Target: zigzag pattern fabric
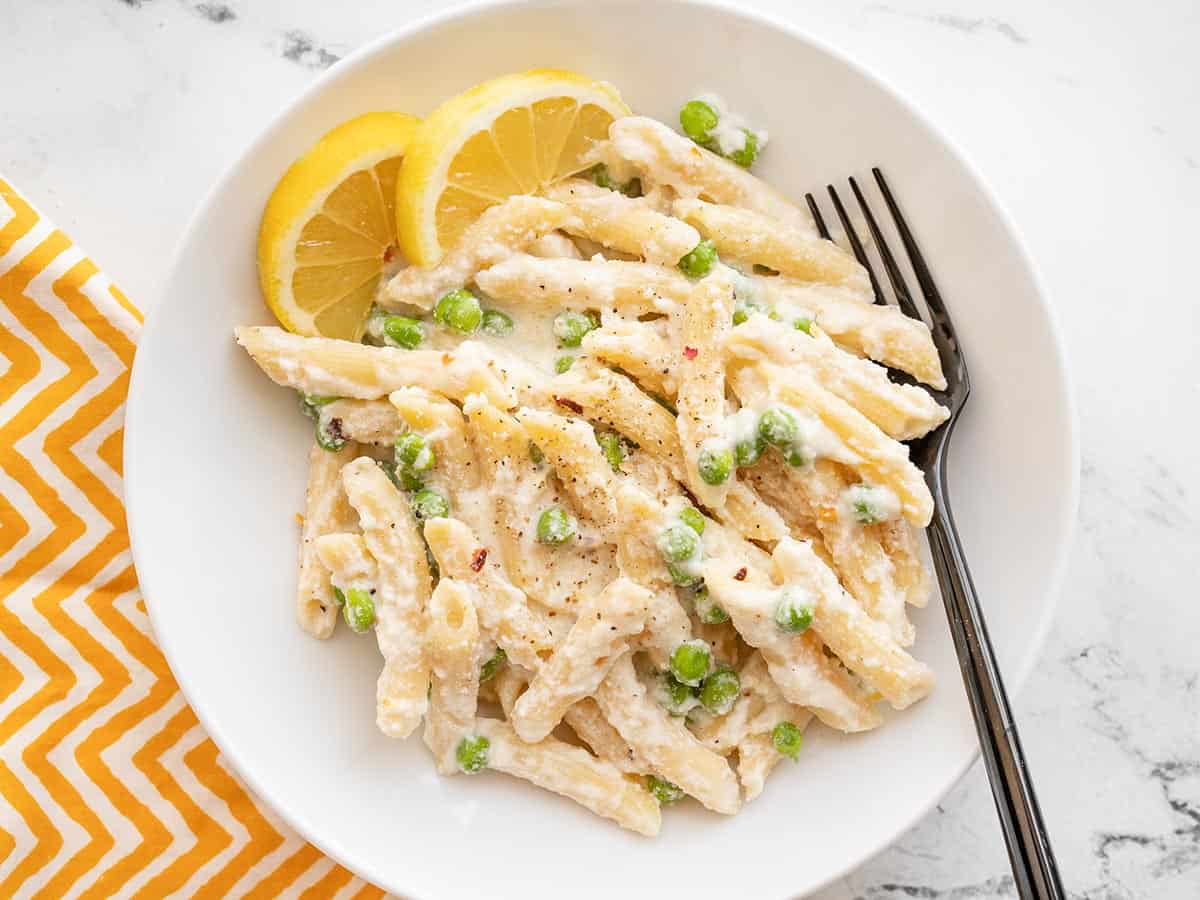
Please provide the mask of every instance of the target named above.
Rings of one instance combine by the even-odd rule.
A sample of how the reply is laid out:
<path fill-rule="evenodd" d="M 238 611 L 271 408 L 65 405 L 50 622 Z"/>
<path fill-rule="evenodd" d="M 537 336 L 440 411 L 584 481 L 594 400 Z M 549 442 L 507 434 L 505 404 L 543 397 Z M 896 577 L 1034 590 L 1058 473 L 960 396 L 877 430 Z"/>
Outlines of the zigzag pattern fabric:
<path fill-rule="evenodd" d="M 141 314 L 90 260 L 10 186 L 0 179 L 0 897 L 383 897 L 383 892 L 351 875 L 289 829 L 245 790 L 196 721 L 154 640 L 132 563 L 121 496 L 123 413 Z"/>

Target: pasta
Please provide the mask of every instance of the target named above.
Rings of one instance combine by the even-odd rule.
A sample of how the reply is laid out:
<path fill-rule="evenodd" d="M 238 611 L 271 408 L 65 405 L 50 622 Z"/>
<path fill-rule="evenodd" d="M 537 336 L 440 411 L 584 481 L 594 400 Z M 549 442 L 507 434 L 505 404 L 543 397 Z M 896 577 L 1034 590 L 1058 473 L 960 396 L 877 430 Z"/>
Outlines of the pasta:
<path fill-rule="evenodd" d="M 299 552 L 295 615 L 306 633 L 328 638 L 340 614 L 355 633 L 373 630 L 383 663 L 376 690 L 377 726 L 388 736 L 404 738 L 419 728 L 441 776 L 500 771 L 561 795 L 639 835 L 657 835 L 664 807 L 685 795 L 726 816 L 761 794 L 771 771 L 783 760 L 802 762 L 801 737 L 808 726 L 862 733 L 883 725 L 882 703 L 903 711 L 933 690 L 933 673 L 911 650 L 917 637 L 906 608 L 925 604 L 931 587 L 919 544 L 934 501 L 904 442 L 938 429 L 949 414 L 922 386 L 893 380 L 889 366 L 937 389 L 946 383 L 926 324 L 870 303 L 867 273 L 850 254 L 818 235 L 808 215 L 748 171 L 767 134 L 731 127 L 689 139 L 650 119 L 627 115 L 580 158 L 599 166 L 525 196 L 495 197 L 434 266 L 388 268 L 362 343 L 293 334 L 271 327 L 239 327 L 235 339 L 273 382 L 297 391 L 315 429 Z"/>
<path fill-rule="evenodd" d="M 356 449 L 351 443 L 340 450 L 329 453 L 315 444 L 310 452 L 309 473 L 300 547 L 296 613 L 297 621 L 304 630 L 317 639 L 328 638 L 334 631 L 338 614 L 328 570 L 317 556 L 316 541 L 322 534 L 350 529 L 356 526 L 354 510 L 348 504 L 340 479 L 342 467 L 355 457 Z"/>

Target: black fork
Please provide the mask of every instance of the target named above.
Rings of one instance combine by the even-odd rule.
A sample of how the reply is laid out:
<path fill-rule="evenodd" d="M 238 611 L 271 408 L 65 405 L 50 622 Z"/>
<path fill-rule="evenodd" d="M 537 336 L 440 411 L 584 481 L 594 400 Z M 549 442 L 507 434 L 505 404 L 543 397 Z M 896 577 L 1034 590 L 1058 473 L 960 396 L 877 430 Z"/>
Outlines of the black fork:
<path fill-rule="evenodd" d="M 937 429 L 910 444 L 911 458 L 923 471 L 935 503 L 929 535 L 932 556 L 1008 852 L 1019 897 L 1057 900 L 1065 895 L 982 612 L 951 512 L 946 475 L 946 456 L 950 438 L 971 389 L 965 359 L 947 309 L 909 227 L 881 171 L 871 170 L 913 270 L 947 381 L 946 390 L 930 392 L 951 411 L 948 420 Z M 901 311 L 912 317 L 921 318 L 913 294 L 858 183 L 851 177 L 849 182 Z M 836 190 L 831 184 L 827 191 L 854 254 L 868 271 L 877 304 L 887 302 L 871 261 Z M 814 196 L 805 197 L 822 238 L 830 234 Z"/>

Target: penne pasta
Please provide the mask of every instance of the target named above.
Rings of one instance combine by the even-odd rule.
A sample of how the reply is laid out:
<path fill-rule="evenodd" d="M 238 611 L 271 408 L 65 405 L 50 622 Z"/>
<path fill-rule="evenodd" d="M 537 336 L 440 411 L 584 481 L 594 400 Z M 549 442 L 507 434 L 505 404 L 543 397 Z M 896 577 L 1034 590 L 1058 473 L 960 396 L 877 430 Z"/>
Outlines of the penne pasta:
<path fill-rule="evenodd" d="M 786 538 L 776 546 L 773 556 L 779 582 L 802 588 L 813 600 L 812 627 L 830 649 L 866 684 L 885 698 L 895 709 L 903 709 L 927 695 L 933 686 L 933 674 L 927 666 L 913 659 L 891 636 L 886 626 L 870 618 L 855 599 L 842 588 L 833 572 L 816 555 L 808 544 Z"/>
<path fill-rule="evenodd" d="M 793 519 L 816 529 L 840 579 L 850 594 L 860 602 L 871 617 L 887 626 L 894 639 L 902 646 L 910 646 L 914 639 L 914 630 L 905 613 L 906 593 L 896 576 L 896 568 L 881 540 L 881 526 L 862 526 L 841 516 L 839 499 L 851 482 L 837 465 L 825 460 L 817 460 L 811 468 L 797 469 L 788 467 L 775 459 L 758 466 L 750 478 L 778 508 L 787 510 Z"/>
<path fill-rule="evenodd" d="M 434 757 L 438 773 L 450 775 L 461 771 L 454 754 L 460 742 L 474 733 L 479 684 L 478 652 L 480 636 L 474 602 L 475 588 L 450 578 L 441 578 L 430 597 L 426 651 L 431 663 L 432 682 L 423 738 Z"/>
<path fill-rule="evenodd" d="M 438 472 L 442 474 L 444 483 L 456 494 L 476 489 L 480 482 L 480 466 L 468 441 L 464 417 L 460 408 L 443 397 L 419 388 L 402 388 L 391 393 L 388 398 L 398 418 L 407 429 L 420 434 L 429 441 L 436 455 Z"/>
<path fill-rule="evenodd" d="M 841 287 L 799 282 L 785 277 L 754 278 L 756 287 L 761 289 L 772 306 L 782 306 L 808 310 L 813 314 L 818 325 L 839 345 L 888 366 L 905 372 L 936 389 L 943 390 L 946 386 L 939 355 L 925 322 L 907 317 L 897 307 L 872 303 L 869 293 Z"/>
<path fill-rule="evenodd" d="M 602 311 L 601 316 L 601 327 L 591 331 L 583 338 L 582 348 L 587 355 L 611 367 L 620 369 L 636 381 L 643 390 L 656 394 L 668 400 L 673 400 L 677 394 L 676 353 L 671 349 L 668 337 L 660 332 L 655 323 L 625 317 L 610 311 Z"/>
<path fill-rule="evenodd" d="M 688 198 L 681 198 L 674 203 L 674 214 L 697 228 L 702 235 L 713 242 L 721 256 L 767 266 L 785 275 L 804 280 L 862 289 L 870 285 L 866 270 L 855 258 L 830 240 L 821 238 L 802 228 L 791 227 L 760 212 Z"/>
<path fill-rule="evenodd" d="M 516 704 L 509 721 L 522 739 L 533 744 L 547 736 L 562 719 L 567 709 L 579 701 L 592 695 L 618 658 L 627 651 L 627 640 L 644 628 L 652 597 L 650 592 L 623 576 L 613 582 L 606 590 L 580 606 L 577 620 L 549 660 L 538 671 Z"/>
<path fill-rule="evenodd" d="M 729 331 L 733 309 L 733 282 L 727 267 L 720 267 L 696 284 L 687 304 L 675 313 L 677 327 L 683 346 L 679 361 L 679 384 L 676 402 L 678 412 L 676 423 L 690 491 L 705 505 L 715 511 L 723 508 L 728 490 L 728 473 L 732 471 L 732 455 L 723 480 L 716 482 L 705 478 L 705 456 L 714 453 L 732 454 L 732 448 L 724 444 L 725 390 L 723 351 L 725 335 Z"/>
<path fill-rule="evenodd" d="M 612 764 L 596 758 L 583 749 L 552 738 L 533 744 L 522 742 L 509 723 L 493 719 L 480 719 L 477 723 L 477 732 L 489 741 L 488 767 L 520 778 L 573 800 L 597 815 L 613 820 L 623 827 L 646 836 L 657 836 L 661 826 L 661 815 L 658 803 L 639 782 L 628 778 Z"/>
<path fill-rule="evenodd" d="M 566 235 L 557 231 L 551 231 L 532 241 L 527 248 L 527 252 L 533 256 L 545 258 L 561 258 L 582 259 L 583 255 L 573 241 Z"/>
<path fill-rule="evenodd" d="M 731 331 L 724 342 L 725 349 L 736 358 L 750 362 L 766 360 L 780 367 L 779 374 L 799 372 L 828 386 L 829 392 L 845 401 L 896 441 L 904 441 L 923 436 L 946 420 L 950 412 L 937 403 L 927 392 L 913 385 L 896 384 L 889 379 L 886 370 L 867 360 L 855 357 L 839 349 L 823 335 L 810 336 L 797 329 L 786 330 L 764 315 L 755 314 Z"/>
<path fill-rule="evenodd" d="M 902 514 L 915 525 L 925 528 L 932 516 L 933 500 L 922 474 L 910 460 L 907 447 L 889 437 L 868 419 L 843 400 L 823 388 L 811 377 L 794 369 L 786 371 L 771 363 L 759 362 L 749 366 L 733 368 L 731 379 L 740 397 L 763 395 L 763 385 L 769 384 L 771 393 L 777 400 L 816 419 L 841 444 L 843 457 L 865 482 L 888 488 L 898 496 Z"/>
<path fill-rule="evenodd" d="M 705 196 L 717 202 L 756 211 L 785 223 L 794 228 L 816 234 L 809 216 L 765 183 L 737 165 L 701 148 L 661 123 L 646 117 L 630 116 L 616 120 L 610 128 L 611 153 L 635 167 L 651 184 L 668 186 L 682 197 Z"/>
<path fill-rule="evenodd" d="M 699 243 L 700 236 L 694 228 L 676 218 L 659 212 L 644 200 L 628 198 L 619 192 L 605 189 L 577 178 L 549 186 L 544 192 L 546 198 L 565 204 L 575 215 L 573 221 L 565 226 L 565 230 L 634 257 L 643 257 L 647 262 L 673 266 Z"/>
<path fill-rule="evenodd" d="M 504 650 L 511 661 L 533 671 L 551 654 L 554 646 L 553 638 L 543 615 L 531 608 L 525 594 L 509 582 L 500 563 L 478 539 L 467 525 L 453 518 L 434 518 L 425 522 L 424 537 L 437 562 L 442 575 L 472 585 L 478 592 L 475 609 L 481 628 Z"/>
<path fill-rule="evenodd" d="M 516 405 L 515 394 L 498 373 L 495 360 L 482 345 L 468 342 L 451 351 L 404 350 L 363 345 L 347 341 L 299 336 L 275 327 L 247 326 L 235 330 L 236 339 L 266 374 L 279 385 L 310 394 L 369 400 L 379 399 L 402 387 L 415 386 L 461 401 L 473 393 L 480 393 L 505 409 Z"/>
<path fill-rule="evenodd" d="M 401 421 L 394 408 L 387 401 L 371 400 L 339 399 L 320 407 L 321 416 L 338 422 L 337 430 L 349 440 L 361 444 L 390 446 L 403 427 Z"/>
<path fill-rule="evenodd" d="M 878 712 L 871 707 L 864 692 L 834 663 L 825 656 L 820 640 L 811 631 L 796 635 L 783 632 L 774 621 L 779 590 L 756 573 L 746 573 L 746 567 L 735 560 L 713 558 L 703 564 L 704 580 L 712 596 L 729 615 L 742 638 L 761 652 L 770 673 L 785 698 L 791 703 L 811 709 L 822 722 L 840 731 L 855 732 L 877 727 L 882 721 Z"/>
<path fill-rule="evenodd" d="M 475 280 L 482 291 L 498 301 L 532 310 L 555 311 L 563 309 L 614 309 L 631 316 L 667 314 L 677 305 L 686 302 L 690 292 L 689 283 L 680 273 L 651 263 L 624 260 L 600 259 L 541 258 L 525 254 L 516 254 L 478 273 Z"/>
<path fill-rule="evenodd" d="M 649 767 L 636 754 L 604 716 L 594 699 L 589 697 L 579 701 L 569 708 L 564 715 L 564 721 L 597 757 L 611 763 L 626 774 L 639 775 L 649 773 Z"/>
<path fill-rule="evenodd" d="M 412 306 L 425 310 L 431 310 L 439 298 L 452 289 L 464 287 L 476 273 L 523 249 L 540 236 L 564 227 L 575 217 L 565 205 L 541 198 L 519 195 L 488 209 L 466 230 L 459 241 L 435 267 L 428 269 L 413 267 L 403 269 L 390 280 L 378 298 L 380 304 L 389 308 Z"/>
<path fill-rule="evenodd" d="M 357 449 L 351 442 L 337 452 L 326 451 L 314 443 L 309 455 L 309 471 L 299 553 L 299 565 L 296 606 L 296 619 L 302 629 L 315 638 L 324 639 L 332 635 L 336 625 L 338 610 L 334 600 L 328 568 L 321 563 L 316 548 L 316 539 L 323 534 L 357 528 L 357 516 L 347 501 L 340 477 L 342 467 L 356 457 Z"/>
<path fill-rule="evenodd" d="M 359 457 L 342 468 L 342 480 L 349 501 L 358 514 L 366 546 L 378 564 L 378 585 L 375 597 L 376 637 L 385 662 L 377 687 L 377 722 L 382 732 L 393 737 L 406 737 L 418 726 L 427 706 L 429 667 L 424 651 L 425 614 L 431 588 L 429 571 L 422 542 L 408 504 L 373 460 Z"/>

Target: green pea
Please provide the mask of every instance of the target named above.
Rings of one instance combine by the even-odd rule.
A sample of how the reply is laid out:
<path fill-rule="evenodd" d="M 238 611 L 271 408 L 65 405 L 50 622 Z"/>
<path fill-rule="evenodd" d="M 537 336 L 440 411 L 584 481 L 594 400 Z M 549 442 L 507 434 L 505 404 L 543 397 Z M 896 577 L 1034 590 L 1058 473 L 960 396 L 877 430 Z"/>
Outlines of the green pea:
<path fill-rule="evenodd" d="M 679 260 L 678 267 L 688 276 L 694 278 L 702 278 L 710 272 L 718 257 L 716 248 L 712 241 L 705 239 L 699 242 L 696 246 Z"/>
<path fill-rule="evenodd" d="M 734 310 L 732 320 L 734 325 L 739 325 L 748 320 L 750 312 L 750 307 L 743 304 L 736 304 Z"/>
<path fill-rule="evenodd" d="M 594 314 L 569 310 L 557 314 L 553 321 L 553 331 L 561 347 L 574 348 L 579 347 L 585 335 L 592 330 L 598 328 L 600 323 Z"/>
<path fill-rule="evenodd" d="M 311 418 L 316 419 L 319 414 L 319 408 L 340 399 L 339 397 L 333 396 L 325 396 L 301 393 L 299 396 L 301 411 L 307 416 Z"/>
<path fill-rule="evenodd" d="M 448 292 L 439 299 L 434 310 L 434 320 L 454 330 L 464 334 L 473 333 L 480 325 L 483 315 L 478 297 L 462 287 Z"/>
<path fill-rule="evenodd" d="M 772 739 L 774 747 L 779 753 L 797 761 L 803 742 L 803 735 L 800 728 L 790 721 L 784 721 L 777 724 L 772 732 Z"/>
<path fill-rule="evenodd" d="M 563 355 L 556 358 L 554 364 L 554 370 L 556 374 L 562 374 L 569 370 L 573 365 L 576 358 L 570 355 Z"/>
<path fill-rule="evenodd" d="M 345 595 L 341 589 L 335 585 L 332 588 L 335 601 L 339 609 L 345 605 L 346 599 Z"/>
<path fill-rule="evenodd" d="M 354 633 L 362 633 L 370 629 L 375 621 L 375 612 L 373 600 L 369 592 L 359 588 L 352 588 L 345 591 L 345 602 L 342 608 L 344 620 Z"/>
<path fill-rule="evenodd" d="M 804 590 L 797 588 L 784 588 L 775 609 L 774 619 L 779 629 L 790 634 L 796 634 L 803 633 L 812 625 L 814 609 L 810 596 Z"/>
<path fill-rule="evenodd" d="M 705 527 L 705 519 L 702 513 L 694 507 L 690 506 L 686 506 L 679 511 L 678 518 L 686 525 L 699 535 L 703 534 Z"/>
<path fill-rule="evenodd" d="M 812 334 L 812 329 L 813 321 L 810 317 L 800 316 L 793 321 L 794 329 L 802 331 L 810 335 Z"/>
<path fill-rule="evenodd" d="M 735 462 L 738 467 L 749 467 L 755 465 L 761 457 L 767 446 L 765 439 L 759 434 L 752 438 L 736 442 L 734 450 Z"/>
<path fill-rule="evenodd" d="M 338 416 L 317 416 L 315 423 L 315 439 L 319 446 L 326 451 L 333 452 L 339 451 L 347 444 L 347 439 L 342 430 L 342 421 Z"/>
<path fill-rule="evenodd" d="M 595 437 L 604 454 L 605 458 L 614 472 L 620 473 L 622 464 L 625 458 L 625 454 L 621 444 L 620 438 L 615 432 L 601 431 L 596 433 Z"/>
<path fill-rule="evenodd" d="M 667 566 L 668 572 L 674 584 L 685 588 L 694 587 L 702 582 L 702 577 L 689 571 L 684 567 L 675 563 L 668 562 Z"/>
<path fill-rule="evenodd" d="M 693 529 L 681 523 L 670 525 L 659 533 L 657 540 L 657 545 L 660 552 L 667 561 L 678 563 L 694 558 L 700 552 L 700 544 L 698 535 Z"/>
<path fill-rule="evenodd" d="M 797 421 L 791 412 L 781 407 L 772 407 L 763 413 L 760 419 L 758 432 L 760 437 L 768 444 L 783 448 L 791 444 L 796 438 L 799 430 Z"/>
<path fill-rule="evenodd" d="M 658 681 L 658 688 L 656 695 L 658 702 L 674 716 L 684 716 L 698 702 L 693 688 L 680 682 L 669 673 L 663 673 Z"/>
<path fill-rule="evenodd" d="M 495 652 L 482 666 L 479 678 L 481 684 L 486 682 L 493 678 L 501 667 L 506 662 L 507 658 L 506 652 L 501 648 L 497 648 Z"/>
<path fill-rule="evenodd" d="M 646 779 L 646 788 L 662 806 L 673 804 L 687 795 L 681 788 L 670 782 L 649 774 Z"/>
<path fill-rule="evenodd" d="M 418 520 L 425 520 L 433 518 L 445 517 L 449 515 L 449 503 L 446 497 L 437 491 L 423 488 L 413 495 L 410 503 L 413 513 Z"/>
<path fill-rule="evenodd" d="M 510 335 L 514 330 L 514 323 L 511 317 L 498 310 L 490 309 L 483 312 L 481 322 L 481 330 L 486 334 L 496 337 L 504 337 Z"/>
<path fill-rule="evenodd" d="M 811 461 L 811 457 L 806 453 L 804 446 L 797 441 L 785 449 L 784 454 L 786 462 L 791 466 L 796 467 L 802 467 L 806 465 Z"/>
<path fill-rule="evenodd" d="M 414 432 L 408 432 L 395 439 L 395 458 L 397 467 L 414 472 L 422 472 L 430 470 L 436 461 L 435 453 L 423 436 Z"/>
<path fill-rule="evenodd" d="M 383 322 L 383 330 L 386 336 L 397 345 L 406 349 L 414 349 L 422 343 L 425 335 L 422 323 L 414 319 L 402 316 L 388 316 Z"/>
<path fill-rule="evenodd" d="M 727 612 L 713 600 L 707 587 L 702 585 L 695 593 L 693 602 L 697 616 L 702 623 L 712 625 L 721 624 L 730 620 Z"/>
<path fill-rule="evenodd" d="M 708 645 L 705 641 L 697 639 L 683 642 L 676 647 L 670 659 L 671 674 L 681 683 L 692 686 L 699 686 L 710 669 L 711 663 L 711 653 Z"/>
<path fill-rule="evenodd" d="M 748 168 L 753 164 L 757 157 L 759 151 L 757 135 L 747 129 L 743 129 L 745 140 L 743 147 L 729 154 L 729 158 L 738 165 L 744 168 Z"/>
<path fill-rule="evenodd" d="M 679 114 L 680 125 L 687 136 L 697 143 L 703 144 L 711 139 L 711 130 L 718 124 L 719 118 L 715 110 L 708 104 L 700 100 L 691 100 L 682 107 Z"/>
<path fill-rule="evenodd" d="M 710 448 L 701 448 L 697 461 L 698 471 L 702 480 L 709 485 L 719 485 L 727 481 L 734 467 L 734 452 L 727 448 Z"/>
<path fill-rule="evenodd" d="M 455 753 L 456 760 L 461 770 L 467 774 L 475 774 L 487 767 L 490 743 L 486 737 L 480 736 L 464 737 L 457 746 Z"/>
<path fill-rule="evenodd" d="M 401 488 L 406 491 L 415 492 L 422 490 L 424 487 L 424 480 L 420 473 L 401 467 L 395 467 L 395 474 Z"/>
<path fill-rule="evenodd" d="M 729 668 L 721 668 L 706 677 L 701 687 L 699 695 L 701 704 L 711 713 L 715 715 L 724 715 L 731 710 L 740 692 L 740 681 L 736 672 Z"/>
<path fill-rule="evenodd" d="M 612 190 L 617 189 L 617 184 L 613 181 L 606 165 L 602 163 L 598 163 L 590 169 L 588 173 L 593 183 L 600 187 Z"/>
<path fill-rule="evenodd" d="M 537 539 L 540 543 L 551 546 L 558 546 L 566 543 L 575 536 L 577 528 L 575 520 L 559 506 L 551 506 L 541 512 L 537 522 L 536 529 Z"/>
<path fill-rule="evenodd" d="M 543 451 L 531 440 L 528 445 L 528 452 L 530 460 L 534 465 L 539 466 L 544 462 L 545 458 Z"/>
<path fill-rule="evenodd" d="M 882 520 L 879 510 L 866 499 L 853 500 L 852 507 L 855 519 L 861 524 L 869 525 L 876 524 Z"/>

